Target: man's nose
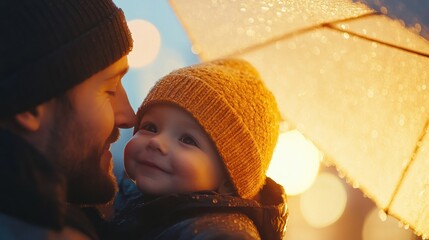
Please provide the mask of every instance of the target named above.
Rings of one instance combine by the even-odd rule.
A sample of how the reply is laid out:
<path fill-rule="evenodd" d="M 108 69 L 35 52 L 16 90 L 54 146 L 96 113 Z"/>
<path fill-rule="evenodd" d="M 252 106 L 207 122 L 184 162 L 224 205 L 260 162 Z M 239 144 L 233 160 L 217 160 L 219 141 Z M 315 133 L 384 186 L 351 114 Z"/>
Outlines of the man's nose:
<path fill-rule="evenodd" d="M 115 127 L 122 128 L 130 128 L 135 126 L 136 120 L 136 115 L 129 102 L 128 97 L 122 85 L 122 83 L 119 84 L 115 97 L 113 99 L 112 105 L 114 110 L 115 118 Z"/>

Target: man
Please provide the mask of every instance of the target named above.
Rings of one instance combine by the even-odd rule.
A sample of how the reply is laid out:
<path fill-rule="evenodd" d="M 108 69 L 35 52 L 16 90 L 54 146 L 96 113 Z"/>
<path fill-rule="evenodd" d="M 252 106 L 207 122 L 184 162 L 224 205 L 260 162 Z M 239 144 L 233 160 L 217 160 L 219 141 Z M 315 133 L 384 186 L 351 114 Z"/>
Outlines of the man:
<path fill-rule="evenodd" d="M 95 232 L 87 219 L 77 206 L 101 204 L 110 201 L 116 192 L 116 180 L 112 172 L 112 156 L 109 150 L 111 144 L 117 140 L 120 128 L 128 128 L 134 126 L 135 116 L 120 80 L 128 69 L 127 55 L 132 47 L 132 40 L 122 10 L 118 9 L 111 0 L 3 0 L 0 4 L 2 10 L 0 25 L 1 36 L 0 41 L 0 223 L 0 239 L 97 239 Z"/>

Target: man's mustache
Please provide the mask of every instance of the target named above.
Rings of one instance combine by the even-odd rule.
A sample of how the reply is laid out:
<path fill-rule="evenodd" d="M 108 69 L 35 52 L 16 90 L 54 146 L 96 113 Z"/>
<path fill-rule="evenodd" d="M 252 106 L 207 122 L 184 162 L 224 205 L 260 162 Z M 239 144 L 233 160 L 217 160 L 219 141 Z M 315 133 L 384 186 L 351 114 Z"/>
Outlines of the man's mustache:
<path fill-rule="evenodd" d="M 107 141 L 108 143 L 112 143 L 116 142 L 119 138 L 120 137 L 120 133 L 119 128 L 114 128 L 112 132 Z"/>

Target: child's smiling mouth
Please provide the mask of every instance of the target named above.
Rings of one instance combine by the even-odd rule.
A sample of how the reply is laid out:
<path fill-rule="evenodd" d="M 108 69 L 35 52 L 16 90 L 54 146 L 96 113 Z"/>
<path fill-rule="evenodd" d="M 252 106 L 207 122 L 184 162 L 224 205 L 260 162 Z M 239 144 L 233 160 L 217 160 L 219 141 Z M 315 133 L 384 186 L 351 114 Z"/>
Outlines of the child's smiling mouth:
<path fill-rule="evenodd" d="M 152 169 L 155 169 L 163 172 L 167 174 L 172 174 L 172 172 L 161 167 L 154 163 L 150 161 L 142 160 L 143 161 L 138 161 L 138 164 L 143 165 Z"/>

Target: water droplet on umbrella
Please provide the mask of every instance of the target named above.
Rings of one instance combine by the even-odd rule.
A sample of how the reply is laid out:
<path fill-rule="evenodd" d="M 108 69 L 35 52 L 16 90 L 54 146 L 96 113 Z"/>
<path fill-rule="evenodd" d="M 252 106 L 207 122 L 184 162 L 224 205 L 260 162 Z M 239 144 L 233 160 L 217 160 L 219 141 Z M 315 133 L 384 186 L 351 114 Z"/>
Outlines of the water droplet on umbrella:
<path fill-rule="evenodd" d="M 357 189 L 358 188 L 360 187 L 359 183 L 355 182 L 353 184 L 353 188 Z"/>
<path fill-rule="evenodd" d="M 368 89 L 367 91 L 367 95 L 369 98 L 373 98 L 374 96 L 374 89 Z"/>
<path fill-rule="evenodd" d="M 345 173 L 341 171 L 340 173 L 339 171 L 339 177 L 343 179 L 344 177 L 345 179 L 346 174 Z"/>
<path fill-rule="evenodd" d="M 343 33 L 343 37 L 346 39 L 349 39 L 350 38 L 350 34 L 348 33 Z"/>
<path fill-rule="evenodd" d="M 380 210 L 378 213 L 378 215 L 381 220 L 381 221 L 385 222 L 387 219 L 387 214 L 384 210 Z"/>
<path fill-rule="evenodd" d="M 399 120 L 399 124 L 400 126 L 404 126 L 405 124 L 405 116 L 404 115 L 400 115 Z"/>
<path fill-rule="evenodd" d="M 387 14 L 388 13 L 388 9 L 387 8 L 383 6 L 383 7 L 380 8 L 380 10 L 383 14 Z"/>
<path fill-rule="evenodd" d="M 192 53 L 197 55 L 201 53 L 201 47 L 199 45 L 193 44 L 191 49 Z"/>
<path fill-rule="evenodd" d="M 421 24 L 417 23 L 415 24 L 413 29 L 415 29 L 413 30 L 417 32 L 415 33 L 420 33 L 422 31 L 422 27 Z"/>

